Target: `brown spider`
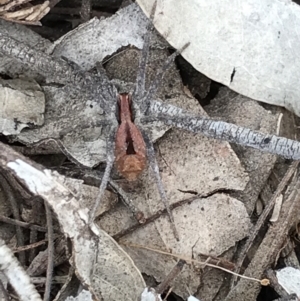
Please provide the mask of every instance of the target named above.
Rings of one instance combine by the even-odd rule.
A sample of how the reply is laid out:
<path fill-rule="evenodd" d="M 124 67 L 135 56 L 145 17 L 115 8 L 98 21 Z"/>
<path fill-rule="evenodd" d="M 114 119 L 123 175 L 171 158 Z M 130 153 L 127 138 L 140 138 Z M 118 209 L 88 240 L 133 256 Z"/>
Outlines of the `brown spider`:
<path fill-rule="evenodd" d="M 118 107 L 114 107 L 118 112 L 117 116 L 119 123 L 116 130 L 116 121 L 108 120 L 111 125 L 110 132 L 111 134 L 108 139 L 107 146 L 107 163 L 105 171 L 100 187 L 99 194 L 90 216 L 92 221 L 104 192 L 107 186 L 113 164 L 115 163 L 117 170 L 129 181 L 135 180 L 146 167 L 147 157 L 156 179 L 160 196 L 165 206 L 172 224 L 172 228 L 177 239 L 179 239 L 172 212 L 169 207 L 166 196 L 160 176 L 153 145 L 147 133 L 143 128 L 143 123 L 142 118 L 150 116 L 148 115 L 150 104 L 160 86 L 164 74 L 179 52 L 176 52 L 169 57 L 162 68 L 157 70 L 156 76 L 154 80 L 150 85 L 149 90 L 145 90 L 145 71 L 148 59 L 150 40 L 150 33 L 152 29 L 151 21 L 145 39 L 138 70 L 135 90 L 132 95 L 126 94 L 118 94 Z M 157 1 L 154 2 L 151 13 L 150 20 L 153 20 L 156 8 Z M 112 96 L 114 91 L 113 87 L 110 92 Z M 189 45 L 185 45 L 181 50 L 182 51 Z"/>

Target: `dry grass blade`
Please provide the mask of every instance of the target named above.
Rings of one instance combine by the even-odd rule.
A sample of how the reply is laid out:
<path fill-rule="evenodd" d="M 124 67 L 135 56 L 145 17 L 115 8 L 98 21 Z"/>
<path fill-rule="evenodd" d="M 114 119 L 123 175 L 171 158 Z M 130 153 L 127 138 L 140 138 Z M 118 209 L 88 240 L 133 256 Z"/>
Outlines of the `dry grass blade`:
<path fill-rule="evenodd" d="M 25 5 L 32 0 L 13 0 L 0 7 L 0 18 L 3 18 L 5 20 L 18 23 L 30 25 L 41 25 L 40 21 L 50 10 L 50 1 L 45 1 L 41 4 L 31 5 Z"/>

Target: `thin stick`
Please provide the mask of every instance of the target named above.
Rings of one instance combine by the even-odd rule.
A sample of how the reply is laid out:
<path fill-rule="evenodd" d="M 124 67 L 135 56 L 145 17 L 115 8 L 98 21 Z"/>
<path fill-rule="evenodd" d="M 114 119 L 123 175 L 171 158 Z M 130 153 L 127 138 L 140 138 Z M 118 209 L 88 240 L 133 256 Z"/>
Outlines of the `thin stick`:
<path fill-rule="evenodd" d="M 21 251 L 31 250 L 38 247 L 39 246 L 47 243 L 48 241 L 47 237 L 46 239 L 32 243 L 32 244 L 21 247 L 14 248 L 13 251 L 15 253 L 17 253 Z M 59 235 L 54 235 L 54 239 L 58 238 L 61 236 Z"/>
<path fill-rule="evenodd" d="M 10 185 L 4 176 L 0 172 L 0 179 L 1 185 L 3 189 L 7 200 L 9 201 L 15 220 L 20 220 L 19 208 L 13 191 Z M 20 226 L 16 224 L 16 234 L 17 242 L 18 246 L 23 246 L 24 244 L 24 239 L 23 232 Z M 19 255 L 19 260 L 21 264 L 21 265 L 25 266 L 25 255 L 22 251 Z"/>
<path fill-rule="evenodd" d="M 10 283 L 15 290 L 18 295 L 20 300 L 42 301 L 42 300 L 36 289 L 32 283 L 30 282 L 30 278 L 24 269 L 20 264 L 11 251 L 5 244 L 4 240 L 0 239 L 0 269 L 2 273 L 4 273 Z"/>
<path fill-rule="evenodd" d="M 32 205 L 32 212 L 33 222 L 41 223 L 41 217 L 39 213 L 40 212 L 43 210 L 42 206 L 44 202 L 40 201 L 36 201 L 34 205 L 33 207 Z M 31 229 L 30 234 L 30 242 L 29 240 L 30 246 L 38 241 L 38 234 L 37 230 L 33 229 Z M 35 248 L 31 248 L 29 252 L 28 261 L 31 262 L 33 261 L 36 256 L 37 252 L 37 249 Z"/>
<path fill-rule="evenodd" d="M 299 174 L 295 176 L 296 181 L 292 181 L 290 186 L 291 193 L 286 197 L 281 209 L 279 218 L 267 231 L 262 242 L 261 242 L 248 266 L 244 272 L 244 274 L 259 278 L 263 276 L 265 270 L 271 266 L 279 253 L 286 238 L 288 232 L 298 219 L 300 211 L 300 185 Z M 241 279 L 236 286 L 232 288 L 226 297 L 225 301 L 229 301 L 242 300 L 246 293 L 248 300 L 254 300 L 257 296 L 258 290 L 254 283 L 250 284 L 242 279 Z"/>
<path fill-rule="evenodd" d="M 161 254 L 165 255 L 186 261 L 186 262 L 193 263 L 218 269 L 245 279 L 250 280 L 257 282 L 258 282 L 263 285 L 266 280 L 267 279 L 264 279 L 260 280 L 255 278 L 249 277 L 242 275 L 236 273 L 224 268 L 205 262 L 203 262 L 185 257 L 178 254 L 170 253 L 156 249 L 140 245 L 134 244 L 129 244 L 122 242 L 121 244 L 125 245 L 123 246 L 138 248 L 147 250 L 155 252 Z"/>
<path fill-rule="evenodd" d="M 138 223 L 127 228 L 122 230 L 114 235 L 113 236 L 114 239 L 118 241 L 118 240 L 124 236 L 129 234 L 133 232 L 137 229 L 150 223 L 153 222 L 164 214 L 168 213 L 166 208 L 157 212 L 151 216 L 147 218 L 144 219 L 146 220 L 142 223 L 144 224 L 138 224 Z M 208 196 L 206 195 L 198 195 L 182 200 L 170 205 L 170 209 L 172 210 L 183 205 L 191 202 L 202 197 Z"/>
<path fill-rule="evenodd" d="M 44 206 L 45 205 L 47 222 L 48 232 L 48 256 L 47 267 L 46 280 L 44 297 L 43 301 L 48 301 L 50 298 L 51 287 L 53 274 L 53 266 L 54 248 L 53 239 L 54 241 L 53 226 L 53 222 L 51 209 L 47 202 L 45 200 L 44 202 Z"/>
<path fill-rule="evenodd" d="M 167 288 L 169 285 L 171 281 L 173 281 L 182 270 L 187 261 L 180 259 L 173 268 L 163 281 L 157 286 L 156 291 L 158 294 L 162 294 Z"/>
<path fill-rule="evenodd" d="M 0 221 L 6 223 L 22 227 L 28 229 L 34 230 L 42 232 L 47 232 L 47 229 L 44 227 L 43 227 L 36 225 L 24 222 L 14 219 L 10 218 L 0 215 Z"/>
<path fill-rule="evenodd" d="M 246 242 L 241 252 L 237 262 L 236 264 L 236 268 L 235 272 L 239 273 L 242 265 L 245 259 L 248 252 L 252 245 L 254 240 L 261 228 L 265 223 L 268 216 L 275 204 L 276 200 L 283 190 L 296 170 L 299 164 L 299 161 L 296 161 L 291 164 L 283 178 L 279 184 L 271 199 L 260 216 L 257 222 L 251 231 L 251 233 Z"/>
<path fill-rule="evenodd" d="M 4 301 L 10 301 L 9 296 L 5 287 L 4 286 L 2 281 L 0 279 L 0 292 L 2 292 L 2 296 L 4 297 Z"/>
<path fill-rule="evenodd" d="M 81 7 L 80 15 L 82 20 L 82 22 L 86 22 L 90 20 L 91 14 L 91 10 L 92 6 L 91 4 L 91 0 L 82 0 Z"/>

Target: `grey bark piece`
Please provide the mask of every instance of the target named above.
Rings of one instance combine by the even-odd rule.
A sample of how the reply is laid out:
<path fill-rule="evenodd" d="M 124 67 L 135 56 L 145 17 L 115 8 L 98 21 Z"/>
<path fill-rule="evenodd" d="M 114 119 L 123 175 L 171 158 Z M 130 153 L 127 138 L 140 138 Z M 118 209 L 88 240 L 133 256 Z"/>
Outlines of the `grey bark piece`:
<path fill-rule="evenodd" d="M 32 144 L 44 139 L 52 138 L 56 139 L 60 139 L 62 149 L 67 155 L 69 154 L 78 162 L 83 165 L 92 167 L 100 162 L 105 160 L 105 135 L 101 126 L 89 126 L 90 122 L 94 121 L 100 122 L 104 117 L 103 111 L 99 106 L 97 102 L 77 93 L 66 88 L 44 87 L 45 94 L 47 99 L 45 117 L 45 123 L 43 127 L 36 129 L 25 130 L 17 136 L 19 141 L 26 144 Z"/>
<path fill-rule="evenodd" d="M 42 38 L 42 37 L 26 27 L 19 24 L 4 21 L 0 19 L 0 32 L 16 39 L 21 42 L 26 43 L 32 47 L 41 51 L 46 51 L 49 46 L 50 48 L 51 42 L 47 40 Z M 0 73 L 6 74 L 12 77 L 16 77 L 21 74 L 31 78 L 36 78 L 34 79 L 40 78 L 40 75 L 13 59 L 5 55 L 0 54 Z"/>
<path fill-rule="evenodd" d="M 68 33 L 54 43 L 51 50 L 52 54 L 57 57 L 65 57 L 79 65 L 84 70 L 88 70 L 94 67 L 97 62 L 101 62 L 105 57 L 114 53 L 120 48 L 131 45 L 141 49 L 143 45 L 143 36 L 146 32 L 147 18 L 141 11 L 138 5 L 134 4 L 122 9 L 110 18 L 102 20 L 95 18 Z"/>
<path fill-rule="evenodd" d="M 238 94 L 226 88 L 221 88 L 217 96 L 205 109 L 210 117 L 232 123 L 265 133 L 275 133 L 278 116 L 274 115 L 270 112 L 266 110 L 255 101 L 253 100 Z M 268 153 L 262 153 L 261 151 L 233 144 L 231 146 L 238 156 L 249 175 L 250 180 L 243 191 L 234 193 L 232 196 L 243 201 L 249 214 L 252 214 L 258 197 L 267 180 L 276 160 L 276 156 Z"/>
<path fill-rule="evenodd" d="M 33 79 L 24 79 L 2 80 L 0 78 L 0 109 L 1 113 L 0 122 L 0 131 L 5 135 L 15 135 L 20 133 L 23 129 L 32 125 L 42 125 L 44 121 L 45 101 L 44 93 L 39 85 Z"/>
<path fill-rule="evenodd" d="M 158 1 L 157 13 L 154 22 L 156 28 L 174 48 L 178 49 L 188 42 L 192 43 L 183 55 L 196 69 L 210 78 L 229 87 L 237 92 L 256 100 L 283 106 L 300 116 L 300 106 L 298 98 L 299 92 L 300 62 L 297 52 L 300 46 L 297 29 L 300 25 L 300 6 L 292 1 L 281 0 L 275 1 L 270 0 L 262 1 L 258 0 L 236 1 L 212 1 L 208 2 L 197 0 L 189 1 L 189 6 L 184 2 L 179 2 L 175 0 Z M 139 5 L 149 14 L 154 1 L 144 0 L 138 0 Z"/>

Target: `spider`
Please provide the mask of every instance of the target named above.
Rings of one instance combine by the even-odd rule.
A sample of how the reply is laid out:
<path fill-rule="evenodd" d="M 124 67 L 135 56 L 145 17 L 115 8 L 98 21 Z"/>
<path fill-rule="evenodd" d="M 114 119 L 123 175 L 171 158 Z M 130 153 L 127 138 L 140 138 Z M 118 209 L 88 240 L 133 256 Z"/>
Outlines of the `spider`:
<path fill-rule="evenodd" d="M 151 11 L 149 24 L 139 64 L 135 88 L 132 94 L 118 94 L 115 86 L 111 83 L 103 70 L 98 67 L 98 74 L 94 75 L 89 72 L 84 72 L 76 65 L 63 59 L 58 59 L 36 50 L 5 35 L 0 32 L 0 52 L 17 60 L 51 80 L 55 82 L 75 86 L 81 93 L 85 93 L 94 99 L 98 100 L 99 105 L 106 114 L 105 120 L 98 121 L 108 129 L 108 134 L 106 144 L 106 166 L 99 190 L 99 193 L 94 206 L 90 212 L 90 221 L 92 221 L 108 183 L 114 163 L 120 173 L 128 180 L 135 180 L 146 166 L 147 159 L 155 177 L 160 196 L 166 208 L 176 239 L 178 235 L 174 223 L 174 219 L 166 197 L 155 156 L 154 148 L 144 125 L 155 122 L 159 122 L 196 133 L 200 133 L 213 138 L 221 139 L 281 155 L 290 159 L 300 159 L 300 144 L 296 141 L 271 135 L 264 134 L 221 121 L 215 121 L 206 117 L 194 116 L 177 107 L 159 102 L 154 100 L 164 74 L 177 55 L 187 48 L 188 44 L 184 45 L 181 49 L 173 53 L 166 61 L 162 67 L 158 69 L 154 80 L 146 91 L 145 86 L 145 71 L 148 58 L 151 30 L 157 4 L 156 0 Z"/>

